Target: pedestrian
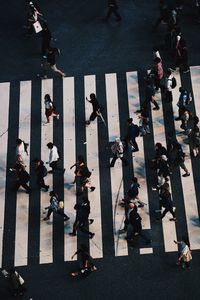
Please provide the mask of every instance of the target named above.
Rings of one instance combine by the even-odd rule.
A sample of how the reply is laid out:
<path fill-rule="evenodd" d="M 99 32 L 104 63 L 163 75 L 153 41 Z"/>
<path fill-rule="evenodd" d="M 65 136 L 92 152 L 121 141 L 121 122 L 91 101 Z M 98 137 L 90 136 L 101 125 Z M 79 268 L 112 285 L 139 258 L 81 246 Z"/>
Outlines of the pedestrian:
<path fill-rule="evenodd" d="M 157 164 L 158 172 L 157 170 L 158 181 L 157 188 L 158 188 L 162 185 L 164 185 L 162 184 L 170 179 L 168 178 L 170 175 L 170 170 L 167 156 L 165 155 L 161 155 L 160 159 L 158 161 L 158 166 Z"/>
<path fill-rule="evenodd" d="M 155 90 L 158 91 L 161 86 L 161 81 L 163 77 L 163 68 L 161 58 L 157 57 L 154 60 L 154 66 L 150 73 L 150 75 L 153 75 L 153 79 L 155 87 Z"/>
<path fill-rule="evenodd" d="M 11 293 L 14 297 L 19 296 L 23 296 L 26 289 L 25 288 L 24 284 L 24 280 L 21 276 L 16 270 L 14 267 L 13 267 L 8 270 L 2 270 L 2 273 L 8 281 L 9 283 L 9 289 Z"/>
<path fill-rule="evenodd" d="M 49 187 L 49 185 L 46 185 L 44 179 L 44 177 L 46 177 L 48 172 L 47 171 L 46 167 L 44 166 L 44 162 L 40 159 L 36 158 L 32 161 L 35 163 L 35 169 L 37 180 L 37 185 L 39 186 L 39 190 L 40 189 L 44 188 L 46 192 L 48 191 Z"/>
<path fill-rule="evenodd" d="M 189 144 L 190 148 L 190 153 L 191 157 L 198 157 L 199 155 L 200 139 L 200 131 L 198 126 L 196 126 L 198 125 L 194 126 L 191 130 L 188 135 Z"/>
<path fill-rule="evenodd" d="M 50 45 L 52 37 L 51 33 L 46 22 L 45 24 L 44 22 L 43 27 L 41 34 L 42 38 L 42 42 L 41 51 L 43 58 L 47 58 L 47 52 L 50 47 Z"/>
<path fill-rule="evenodd" d="M 190 247 L 190 243 L 187 237 L 183 236 L 181 240 L 179 241 L 175 241 L 174 239 L 175 244 L 177 244 L 179 245 L 179 249 L 177 265 L 181 265 L 182 269 L 190 269 L 190 263 L 192 259 L 192 255 Z"/>
<path fill-rule="evenodd" d="M 92 174 L 89 170 L 82 155 L 79 155 L 78 157 L 78 161 L 76 164 L 76 169 L 75 171 L 76 175 L 75 179 L 77 184 L 77 195 L 80 195 L 89 188 L 92 193 L 95 189 L 95 188 L 91 183 L 91 174 Z"/>
<path fill-rule="evenodd" d="M 116 18 L 116 21 L 121 21 L 122 19 L 122 18 L 118 12 L 118 8 L 117 1 L 115 0 L 108 0 L 108 11 L 106 17 L 102 20 L 104 21 L 108 21 L 111 15 L 114 14 Z"/>
<path fill-rule="evenodd" d="M 123 155 L 124 149 L 123 145 L 119 137 L 115 139 L 115 142 L 111 147 L 112 152 L 114 155 L 110 164 L 110 167 L 114 167 L 115 163 L 118 158 L 120 158 L 124 165 L 124 166 L 128 166 L 128 162 L 124 157 L 124 153 Z"/>
<path fill-rule="evenodd" d="M 172 76 L 172 73 L 170 69 L 167 69 L 165 80 L 164 95 L 164 97 L 166 102 L 171 102 L 173 101 L 172 90 L 172 89 L 176 87 L 176 81 L 175 77 Z"/>
<path fill-rule="evenodd" d="M 136 141 L 136 139 L 139 135 L 140 131 L 139 130 L 139 126 L 133 123 L 133 119 L 132 118 L 128 118 L 127 121 L 127 132 L 125 138 L 125 151 L 128 150 L 129 146 L 130 145 L 132 149 L 132 152 L 136 152 L 139 151 L 138 145 Z"/>
<path fill-rule="evenodd" d="M 50 47 L 47 51 L 47 62 L 41 65 L 42 66 L 44 67 L 44 78 L 47 78 L 47 72 L 48 66 L 50 66 L 52 70 L 58 74 L 59 76 L 64 77 L 67 75 L 57 67 L 56 62 L 56 57 L 55 57 L 57 53 L 61 53 L 60 52 L 58 48 L 54 48 Z"/>
<path fill-rule="evenodd" d="M 92 104 L 93 111 L 90 116 L 89 118 L 90 119 L 85 122 L 87 126 L 88 125 L 89 125 L 92 120 L 93 122 L 96 118 L 96 117 L 100 115 L 100 106 L 98 102 L 95 94 L 93 93 L 90 94 L 90 98 L 89 100 L 86 96 L 86 100 L 90 103 Z"/>
<path fill-rule="evenodd" d="M 180 94 L 179 99 L 177 103 L 178 109 L 179 107 L 178 112 L 178 117 L 174 119 L 177 120 L 175 121 L 181 120 L 180 107 L 184 107 L 183 106 L 188 109 L 188 106 L 192 100 L 191 94 L 185 89 L 182 87 L 180 87 L 179 90 Z"/>
<path fill-rule="evenodd" d="M 129 205 L 130 202 L 135 204 L 138 203 L 139 203 L 138 207 L 144 207 L 144 203 L 139 199 L 139 192 L 140 184 L 138 182 L 138 178 L 133 175 L 132 177 L 132 181 L 129 189 L 125 198 L 126 199 L 122 199 L 122 205 L 126 205 L 125 206 Z"/>
<path fill-rule="evenodd" d="M 48 209 L 47 215 L 46 216 L 43 220 L 45 221 L 50 219 L 50 215 L 53 213 L 56 213 L 64 217 L 64 221 L 70 220 L 69 219 L 69 218 L 64 212 L 64 205 L 63 200 L 61 204 L 59 204 L 58 195 L 53 191 L 52 191 L 49 193 L 50 197 L 50 205 L 47 207 L 45 207 L 46 211 Z"/>
<path fill-rule="evenodd" d="M 190 174 L 188 170 L 185 165 L 185 153 L 183 152 L 181 144 L 179 144 L 177 140 L 168 143 L 168 153 L 170 168 L 171 172 L 178 164 L 185 172 L 186 173 L 181 176 L 186 177 L 190 176 Z"/>
<path fill-rule="evenodd" d="M 78 256 L 79 260 L 80 267 L 78 271 L 74 272 L 71 273 L 71 276 L 74 277 L 81 275 L 82 276 L 86 276 L 93 272 L 97 270 L 96 266 L 94 264 L 93 259 L 89 252 L 88 246 L 84 244 L 81 244 L 79 249 L 72 255 L 71 259 L 73 259 L 75 256 L 76 255 Z"/>
<path fill-rule="evenodd" d="M 167 25 L 169 18 L 169 8 L 167 4 L 166 4 L 164 0 L 160 0 L 159 3 L 160 16 L 156 21 L 154 24 L 153 29 L 154 30 L 156 30 L 160 24 L 165 25 Z"/>
<path fill-rule="evenodd" d="M 145 101 L 148 103 L 152 103 L 154 106 L 153 110 L 159 110 L 159 106 L 156 100 L 154 87 L 153 86 L 152 80 L 149 78 L 146 79 L 145 96 Z"/>
<path fill-rule="evenodd" d="M 91 239 L 94 237 L 95 233 L 90 232 L 88 229 L 88 225 L 92 224 L 94 221 L 93 219 L 89 219 L 90 209 L 90 203 L 87 197 L 85 196 L 82 198 L 82 202 L 80 203 L 75 204 L 74 208 L 76 211 L 76 216 L 75 221 L 73 225 L 73 230 L 70 234 L 70 235 L 75 236 L 78 228 L 81 232 L 88 234 L 90 239 Z"/>
<path fill-rule="evenodd" d="M 25 169 L 25 166 L 20 162 L 22 161 L 17 160 L 13 168 L 10 169 L 11 172 L 15 172 L 16 176 L 15 188 L 15 192 L 16 190 L 17 192 L 21 185 L 24 189 L 25 189 L 28 194 L 31 192 L 31 188 L 26 184 L 28 183 L 30 179 L 30 175 L 28 173 Z"/>
<path fill-rule="evenodd" d="M 177 221 L 176 216 L 173 210 L 173 204 L 171 196 L 171 194 L 167 185 L 165 185 L 164 187 L 163 185 L 162 191 L 159 196 L 160 198 L 160 204 L 163 208 L 164 206 L 164 210 L 161 215 L 157 220 L 162 220 L 169 211 L 172 215 L 172 218 L 168 219 L 171 221 Z"/>
<path fill-rule="evenodd" d="M 146 105 L 143 105 L 139 111 L 138 109 L 135 113 L 138 115 L 139 121 L 139 126 L 140 136 L 145 136 L 146 134 L 150 134 L 149 121 L 149 115 L 148 110 Z"/>
<path fill-rule="evenodd" d="M 46 121 L 45 125 L 50 123 L 50 117 L 56 117 L 58 121 L 59 119 L 59 114 L 56 113 L 56 108 L 49 94 L 46 94 L 44 97 L 45 113 L 47 119 L 47 123 Z"/>
<path fill-rule="evenodd" d="M 47 145 L 47 146 L 49 150 L 49 161 L 45 163 L 50 165 L 49 166 L 53 169 L 47 172 L 50 174 L 51 174 L 55 172 L 56 171 L 62 171 L 64 173 L 65 171 L 66 170 L 60 167 L 59 166 L 60 156 L 59 158 L 58 148 L 51 142 L 50 141 Z"/>
<path fill-rule="evenodd" d="M 131 205 L 132 203 L 130 205 L 130 210 L 128 213 L 128 224 L 127 235 L 126 240 L 133 245 L 138 237 L 142 237 L 145 241 L 147 245 L 148 244 L 152 241 L 144 235 L 142 231 L 142 226 L 141 221 L 142 219 L 140 215 L 138 214 L 136 206 L 135 206 L 132 208 L 133 205 Z"/>
<path fill-rule="evenodd" d="M 153 159 L 150 161 L 153 163 L 153 167 L 154 169 L 158 169 L 158 166 L 162 155 L 168 156 L 167 155 L 167 149 L 161 144 L 163 143 L 157 142 L 155 145 L 155 155 Z"/>
<path fill-rule="evenodd" d="M 179 111 L 181 123 L 180 128 L 184 130 L 183 132 L 186 134 L 190 133 L 189 132 L 188 123 L 190 116 L 190 114 L 188 110 L 185 106 L 179 106 Z"/>

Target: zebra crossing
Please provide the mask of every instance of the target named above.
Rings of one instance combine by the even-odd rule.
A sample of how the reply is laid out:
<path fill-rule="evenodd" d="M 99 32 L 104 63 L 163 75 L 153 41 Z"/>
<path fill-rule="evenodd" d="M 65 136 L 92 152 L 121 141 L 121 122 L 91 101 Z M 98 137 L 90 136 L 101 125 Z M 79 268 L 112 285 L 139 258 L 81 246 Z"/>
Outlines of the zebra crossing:
<path fill-rule="evenodd" d="M 16 266 L 25 266 L 30 264 L 33 256 L 35 263 L 41 264 L 54 263 L 56 254 L 62 261 L 70 261 L 72 254 L 76 251 L 79 238 L 70 236 L 75 216 L 74 206 L 76 202 L 76 195 L 75 186 L 71 184 L 74 178 L 74 174 L 70 167 L 75 163 L 77 155 L 84 154 L 89 168 L 92 172 L 92 182 L 96 188 L 94 192 L 88 194 L 91 206 L 91 217 L 96 221 L 91 225 L 91 231 L 95 233 L 94 239 L 88 241 L 91 255 L 95 258 L 104 258 L 105 244 L 109 244 L 114 256 L 129 256 L 129 249 L 124 235 L 119 235 L 119 230 L 123 228 L 124 216 L 124 209 L 119 206 L 119 202 L 124 196 L 129 178 L 125 178 L 121 161 L 117 161 L 115 167 L 107 171 L 109 162 L 108 144 L 114 141 L 116 137 L 123 135 L 122 124 L 129 116 L 133 118 L 134 123 L 139 123 L 135 111 L 140 108 L 141 98 L 141 85 L 137 71 L 129 71 L 124 74 L 125 89 L 123 104 L 119 98 L 120 92 L 119 76 L 115 73 L 106 74 L 100 83 L 96 75 L 87 75 L 79 81 L 73 77 L 64 77 L 61 82 L 56 82 L 52 79 L 46 79 L 36 86 L 30 81 L 21 81 L 15 89 L 17 99 L 13 99 L 12 88 L 12 82 L 0 83 L 1 102 L 3 111 L 0 120 L 0 138 L 1 144 L 0 163 L 0 266 L 4 266 L 10 261 Z M 26 157 L 27 170 L 34 176 L 34 172 L 31 160 L 38 155 L 44 162 L 48 161 L 48 153 L 46 144 L 51 141 L 60 143 L 63 162 L 66 171 L 63 177 L 56 178 L 50 173 L 46 178 L 46 182 L 51 189 L 55 189 L 64 200 L 65 212 L 71 219 L 65 224 L 54 217 L 47 222 L 43 221 L 45 207 L 49 205 L 49 193 L 34 190 L 29 196 L 20 190 L 17 194 L 10 193 L 11 182 L 9 170 L 15 157 L 11 158 L 13 142 L 13 129 L 15 137 L 19 137 L 29 143 L 30 155 Z M 175 205 L 183 207 L 185 224 L 193 251 L 200 249 L 200 231 L 198 202 L 199 198 L 198 188 L 199 183 L 196 179 L 199 162 L 199 157 L 193 162 L 190 157 L 189 146 L 183 142 L 185 137 L 180 133 L 179 123 L 174 122 L 174 127 L 178 141 L 182 144 L 184 151 L 187 155 L 186 164 L 191 176 L 186 178 L 179 175 L 178 184 L 174 184 L 172 176 L 170 183 L 172 190 L 172 195 Z M 148 148 L 145 141 L 146 137 L 139 137 L 137 141 L 140 150 L 131 159 L 131 163 L 135 176 L 139 178 L 140 187 L 140 198 L 147 204 L 138 211 L 142 217 L 143 229 L 152 234 L 152 223 L 155 218 L 152 208 L 156 205 L 152 202 L 147 167 Z M 160 110 L 150 112 L 151 126 L 151 145 L 160 142 L 165 146 L 167 125 L 165 117 L 166 113 L 161 98 L 161 94 L 157 94 Z M 91 105 L 83 100 L 94 92 L 101 103 L 99 90 L 100 84 L 105 92 L 105 108 L 103 112 L 107 127 L 101 124 L 96 120 L 85 128 L 84 121 L 88 119 L 91 112 Z M 172 241 L 177 239 L 181 229 L 182 222 L 169 222 L 168 213 L 162 221 L 161 228 L 165 253 L 177 251 L 177 245 Z M 193 95 L 193 108 L 197 116 L 200 116 L 200 66 L 190 67 L 190 76 Z M 49 94 L 61 111 L 61 118 L 45 126 L 44 94 Z M 176 73 L 177 86 L 173 91 L 173 101 L 170 108 L 173 112 L 173 120 L 177 113 L 176 100 L 179 96 L 178 88 L 181 84 L 181 74 Z M 139 254 L 153 254 L 157 244 L 154 239 L 149 247 L 140 247 Z M 104 219 L 105 210 L 109 211 L 112 221 L 108 229 L 109 237 L 105 228 L 108 221 Z M 178 194 L 181 189 L 182 194 L 181 203 L 176 203 Z M 121 106 L 126 107 L 127 115 L 121 116 Z M 10 125 L 13 118 L 17 121 L 14 128 Z M 107 138 L 107 148 L 101 140 Z M 30 181 L 34 188 L 34 179 Z M 100 157 L 105 157 L 102 164 Z"/>

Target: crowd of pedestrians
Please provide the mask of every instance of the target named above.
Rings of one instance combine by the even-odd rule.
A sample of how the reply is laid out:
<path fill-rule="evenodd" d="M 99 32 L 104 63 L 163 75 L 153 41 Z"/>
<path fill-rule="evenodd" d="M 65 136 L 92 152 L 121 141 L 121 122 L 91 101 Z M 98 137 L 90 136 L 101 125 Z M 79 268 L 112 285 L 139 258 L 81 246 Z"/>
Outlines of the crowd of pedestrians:
<path fill-rule="evenodd" d="M 156 95 L 160 91 L 164 102 L 169 103 L 173 102 L 173 89 L 178 88 L 180 93 L 177 104 L 178 116 L 174 121 L 181 121 L 180 127 L 188 138 L 191 158 L 199 157 L 200 136 L 199 119 L 190 108 L 192 97 L 191 93 L 183 86 L 177 88 L 177 83 L 173 73 L 178 70 L 184 73 L 190 72 L 188 64 L 188 50 L 184 35 L 179 25 L 182 10 L 184 9 L 182 1 L 171 1 L 159 0 L 160 15 L 153 26 L 154 33 L 161 26 L 166 26 L 166 33 L 164 37 L 166 48 L 171 54 L 173 61 L 171 68 L 164 69 L 160 51 L 156 46 L 153 50 L 154 60 L 150 73 L 145 78 L 145 101 L 141 104 L 141 108 L 135 112 L 139 120 L 139 126 L 135 124 L 133 118 L 127 118 L 127 129 L 123 138 L 117 137 L 111 147 L 113 156 L 109 166 L 113 168 L 118 157 L 122 162 L 123 166 L 129 166 L 127 156 L 140 150 L 136 139 L 151 133 L 148 107 L 151 103 L 155 112 L 160 110 Z M 190 173 L 185 164 L 186 157 L 181 144 L 177 141 L 176 136 L 167 136 L 167 147 L 163 146 L 158 140 L 155 145 L 155 155 L 151 162 L 156 172 L 156 179 L 152 189 L 158 191 L 159 197 L 159 208 L 160 216 L 157 220 L 162 220 L 169 211 L 172 216 L 170 221 L 178 221 L 174 211 L 170 188 L 169 179 L 178 165 L 184 172 L 183 177 L 189 177 Z M 70 169 L 75 168 L 73 185 L 76 183 L 76 193 L 79 198 L 74 207 L 76 216 L 70 236 L 76 236 L 78 230 L 86 234 L 91 240 L 96 234 L 90 231 L 89 227 L 95 220 L 89 218 L 90 212 L 90 202 L 88 198 L 88 191 L 94 192 L 95 188 L 91 182 L 91 174 L 83 156 L 79 155 L 77 160 Z M 40 34 L 42 39 L 41 48 L 41 56 L 47 61 L 43 63 L 44 71 L 44 78 L 47 78 L 47 71 L 49 67 L 62 77 L 66 75 L 56 65 L 56 56 L 59 52 L 58 48 L 52 47 L 52 35 L 40 9 L 36 3 L 28 1 L 27 35 Z M 138 237 L 142 237 L 148 245 L 152 240 L 142 232 L 142 219 L 138 211 L 143 208 L 145 204 L 139 196 L 139 179 L 133 175 L 131 181 L 130 187 L 120 205 L 124 207 L 125 215 L 124 227 L 119 233 L 126 233 L 126 240 L 133 245 Z M 47 145 L 49 152 L 49 159 L 46 163 L 52 169 L 48 171 L 43 161 L 39 158 L 33 159 L 38 188 L 48 192 L 50 187 L 45 182 L 45 176 L 59 172 L 64 175 L 65 169 L 61 168 L 59 149 L 50 141 Z M 18 137 L 16 143 L 15 161 L 14 166 L 9 170 L 16 174 L 15 188 L 17 192 L 21 185 L 29 195 L 32 191 L 29 185 L 30 176 L 26 169 L 25 156 L 29 156 L 27 143 Z M 81 256 L 81 265 L 79 271 L 71 273 L 72 276 L 87 275 L 96 270 L 87 246 L 83 243 L 72 258 L 76 255 Z M 69 218 L 64 211 L 64 203 L 53 189 L 49 194 L 50 198 L 46 217 L 42 220 L 46 221 L 50 219 L 51 214 L 59 214 L 66 222 Z M 184 268 L 190 268 L 191 252 L 189 241 L 183 236 L 181 241 L 173 241 L 180 246 L 178 262 Z M 9 278 L 15 295 L 20 295 L 24 292 L 22 278 L 20 283 L 20 276 L 14 268 L 4 272 L 5 277 Z M 101 113 L 102 109 L 95 95 L 91 90 L 90 98 L 85 98 L 92 106 L 92 112 L 85 124 L 88 125 L 100 116 L 105 123 Z M 52 118 L 60 119 L 49 93 L 44 96 L 46 124 L 50 123 Z M 109 0 L 108 11 L 103 21 L 107 22 L 112 14 L 116 16 L 116 21 L 121 21 L 122 17 L 119 13 L 117 4 L 115 0 Z M 199 22 L 199 2 L 196 0 L 197 19 Z"/>

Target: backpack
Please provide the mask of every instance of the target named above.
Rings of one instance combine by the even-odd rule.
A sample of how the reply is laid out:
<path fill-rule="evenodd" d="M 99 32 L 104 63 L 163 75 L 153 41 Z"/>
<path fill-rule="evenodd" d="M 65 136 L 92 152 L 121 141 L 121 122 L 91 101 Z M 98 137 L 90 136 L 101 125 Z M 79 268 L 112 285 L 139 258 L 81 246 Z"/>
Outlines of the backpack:
<path fill-rule="evenodd" d="M 171 87 L 173 89 L 177 86 L 177 82 L 175 77 L 172 77 L 171 82 L 172 80 Z"/>

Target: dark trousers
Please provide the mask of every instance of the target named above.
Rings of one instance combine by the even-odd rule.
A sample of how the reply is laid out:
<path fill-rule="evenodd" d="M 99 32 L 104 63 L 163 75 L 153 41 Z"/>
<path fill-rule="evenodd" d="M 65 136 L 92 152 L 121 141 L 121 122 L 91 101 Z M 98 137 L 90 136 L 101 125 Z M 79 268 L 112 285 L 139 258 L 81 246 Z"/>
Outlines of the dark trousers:
<path fill-rule="evenodd" d="M 134 150 L 132 151 L 135 152 L 139 151 L 139 149 L 138 145 L 136 141 L 136 138 L 132 138 L 130 141 L 126 136 L 124 143 L 125 141 L 125 150 L 128 150 L 128 146 L 130 145 L 133 146 Z"/>
<path fill-rule="evenodd" d="M 53 209 L 49 208 L 47 214 L 47 216 L 45 217 L 49 218 L 53 211 Z"/>
<path fill-rule="evenodd" d="M 118 20 L 121 20 L 121 16 L 119 15 L 117 6 L 110 6 L 108 10 L 108 12 L 105 19 L 108 20 L 110 18 L 111 14 L 114 14 Z"/>
<path fill-rule="evenodd" d="M 116 161 L 118 158 L 117 154 L 114 154 L 114 156 L 110 164 L 111 168 L 112 166 L 113 168 Z M 128 161 L 123 157 L 119 157 L 124 164 L 127 165 L 128 165 Z"/>
<path fill-rule="evenodd" d="M 37 183 L 40 189 L 42 188 L 47 189 L 48 189 L 48 185 L 45 184 L 44 179 L 43 177 L 37 177 Z"/>
<path fill-rule="evenodd" d="M 97 116 L 96 111 L 93 111 L 90 116 L 89 120 L 92 121 L 94 121 Z"/>
<path fill-rule="evenodd" d="M 49 166 L 51 167 L 53 172 L 57 170 L 58 171 L 64 171 L 64 169 L 60 167 L 59 167 L 58 163 L 59 161 L 58 160 L 56 161 L 51 162 Z"/>
<path fill-rule="evenodd" d="M 165 208 L 165 209 L 162 214 L 161 217 L 161 219 L 165 217 L 166 213 L 169 212 L 172 214 L 173 218 L 176 218 L 175 214 L 173 210 L 173 207 L 169 207 L 171 208 Z"/>
<path fill-rule="evenodd" d="M 21 185 L 27 192 L 30 192 L 31 189 L 30 188 L 27 184 L 27 183 L 21 181 L 17 181 L 15 187 L 17 191 Z"/>
<path fill-rule="evenodd" d="M 92 235 L 92 231 L 91 233 L 86 227 L 88 227 L 88 219 L 87 221 L 83 221 L 76 219 L 73 225 L 73 233 L 76 234 L 78 227 L 80 230 L 81 231 L 89 235 Z"/>
<path fill-rule="evenodd" d="M 70 218 L 64 213 L 64 209 L 58 209 L 57 211 L 57 215 L 58 214 L 66 219 Z"/>
<path fill-rule="evenodd" d="M 166 91 L 165 96 L 166 102 L 172 102 L 173 101 L 172 92 L 170 91 Z"/>

